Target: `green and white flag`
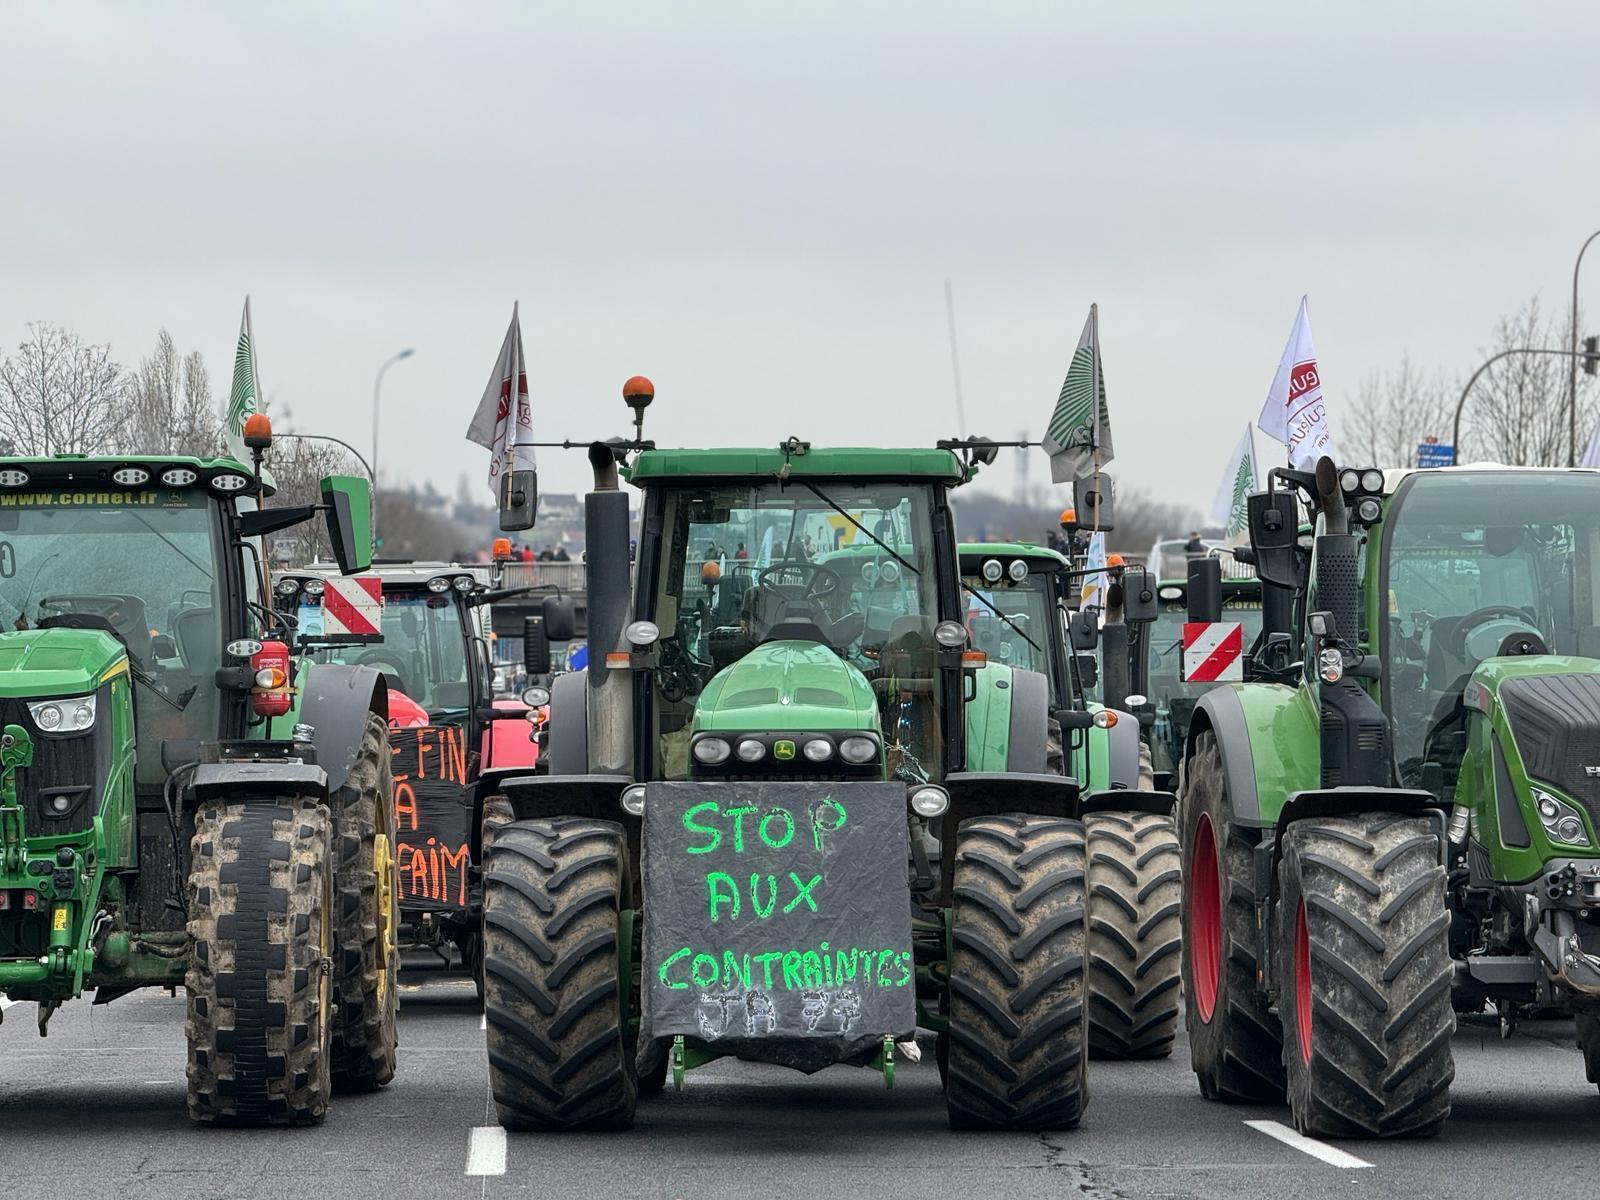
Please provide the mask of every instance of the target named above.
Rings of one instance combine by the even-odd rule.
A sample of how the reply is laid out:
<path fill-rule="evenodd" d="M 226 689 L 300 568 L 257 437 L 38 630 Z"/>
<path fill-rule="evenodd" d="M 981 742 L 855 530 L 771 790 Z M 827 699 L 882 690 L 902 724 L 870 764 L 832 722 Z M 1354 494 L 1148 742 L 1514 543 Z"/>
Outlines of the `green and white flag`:
<path fill-rule="evenodd" d="M 255 343 L 251 322 L 250 300 L 246 296 L 240 332 L 236 353 L 229 404 L 225 421 L 225 435 L 228 452 L 232 457 L 246 464 L 251 462 L 250 453 L 243 442 L 243 427 L 247 418 L 261 408 L 260 392 L 255 363 Z"/>
<path fill-rule="evenodd" d="M 1228 465 L 1219 483 L 1210 514 L 1211 520 L 1223 526 L 1226 537 L 1232 539 L 1244 533 L 1247 527 L 1247 496 L 1260 489 L 1257 458 L 1253 445 L 1251 428 L 1248 423 L 1229 460 Z"/>
<path fill-rule="evenodd" d="M 1113 460 L 1113 448 L 1099 342 L 1097 305 L 1091 305 L 1090 313 L 1075 351 L 1042 445 L 1051 459 L 1052 482 L 1061 483 L 1089 475 Z"/>

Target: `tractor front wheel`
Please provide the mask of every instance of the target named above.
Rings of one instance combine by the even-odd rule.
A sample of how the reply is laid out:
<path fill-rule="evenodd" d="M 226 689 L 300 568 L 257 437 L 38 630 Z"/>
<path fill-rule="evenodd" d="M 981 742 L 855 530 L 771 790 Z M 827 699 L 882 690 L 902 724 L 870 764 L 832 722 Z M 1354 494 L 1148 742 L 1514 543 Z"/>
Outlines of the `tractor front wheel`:
<path fill-rule="evenodd" d="M 392 1080 L 396 1070 L 398 991 L 397 902 L 398 866 L 395 854 L 391 758 L 386 721 L 370 713 L 355 762 L 336 797 L 337 829 L 335 993 L 339 1005 L 334 1027 L 334 1084 L 341 1091 L 362 1092 L 378 1089 Z"/>
<path fill-rule="evenodd" d="M 1298 1130 L 1314 1137 L 1432 1136 L 1441 1130 L 1450 1111 L 1449 1088 L 1454 1073 L 1451 1042 L 1457 1024 L 1451 1003 L 1452 964 L 1448 946 L 1449 925 L 1438 831 L 1431 821 L 1388 814 L 1366 814 L 1354 817 L 1304 819 L 1288 826 L 1279 870 L 1277 946 L 1289 1101 Z"/>
<path fill-rule="evenodd" d="M 1578 1045 L 1584 1056 L 1587 1080 L 1591 1083 L 1600 1084 L 1600 1007 L 1587 1005 L 1578 1008 L 1575 1014 L 1576 1033 Z"/>
<path fill-rule="evenodd" d="M 577 817 L 511 822 L 498 829 L 484 871 L 484 944 L 485 1004 L 490 1083 L 500 1122 L 507 1129 L 545 1131 L 626 1129 L 633 1123 L 639 1086 L 618 987 L 619 920 L 627 877 L 624 832 L 617 823 Z"/>
<path fill-rule="evenodd" d="M 332 953 L 333 874 L 329 812 L 319 800 L 309 799 L 204 805 L 197 811 L 188 892 L 192 948 L 187 973 L 188 1109 L 196 1122 L 232 1125 L 288 1125 L 320 1123 L 328 1111 L 332 1077 L 332 999 L 325 963 Z"/>
<path fill-rule="evenodd" d="M 1103 812 L 1086 817 L 1089 909 L 1088 963 L 1089 1033 L 1092 1056 L 1113 1059 L 1148 1059 L 1170 1055 L 1182 1004 L 1180 984 L 1181 930 L 1181 852 L 1173 818 L 1156 814 Z"/>
<path fill-rule="evenodd" d="M 1087 1033 L 1084 964 L 1086 946 L 1084 825 L 1076 820 L 1010 814 L 964 820 L 957 832 L 953 893 L 952 955 L 948 998 L 947 1105 L 950 1125 L 956 1129 L 1059 1130 L 1077 1126 L 1087 1102 Z"/>
<path fill-rule="evenodd" d="M 1182 955 L 1185 1016 L 1193 1067 L 1203 1096 L 1227 1102 L 1282 1102 L 1285 1087 L 1281 1061 L 1282 1026 L 1257 985 L 1255 897 L 1252 862 L 1254 847 L 1234 825 L 1219 750 L 1211 732 L 1200 734 L 1195 755 L 1188 761 L 1181 810 L 1183 867 L 1182 894 Z"/>

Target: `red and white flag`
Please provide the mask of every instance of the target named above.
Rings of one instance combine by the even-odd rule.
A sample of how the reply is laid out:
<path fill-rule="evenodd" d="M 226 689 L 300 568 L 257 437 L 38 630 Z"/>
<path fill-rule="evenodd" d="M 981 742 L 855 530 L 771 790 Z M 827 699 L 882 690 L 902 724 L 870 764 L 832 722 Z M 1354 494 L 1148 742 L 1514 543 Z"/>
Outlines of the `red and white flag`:
<path fill-rule="evenodd" d="M 1321 456 L 1335 456 L 1334 444 L 1327 421 L 1326 407 L 1317 359 L 1313 348 L 1306 297 L 1302 297 L 1295 323 L 1257 423 L 1261 430 L 1287 446 L 1289 466 L 1298 469 L 1311 469 Z"/>
<path fill-rule="evenodd" d="M 532 439 L 531 409 L 517 308 L 514 304 L 513 315 L 493 372 L 466 434 L 467 439 L 492 451 L 488 479 L 492 490 L 498 497 L 500 480 L 507 471 L 534 470 L 536 465 Z"/>

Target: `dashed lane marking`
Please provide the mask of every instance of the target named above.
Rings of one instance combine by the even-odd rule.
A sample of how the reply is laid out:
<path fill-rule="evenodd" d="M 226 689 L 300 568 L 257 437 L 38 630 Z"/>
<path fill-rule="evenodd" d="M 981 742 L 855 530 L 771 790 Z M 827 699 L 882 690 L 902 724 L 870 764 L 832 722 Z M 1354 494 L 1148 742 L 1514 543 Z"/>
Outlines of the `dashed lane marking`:
<path fill-rule="evenodd" d="M 476 1127 L 471 1130 L 465 1172 L 466 1176 L 499 1176 L 506 1174 L 507 1142 L 505 1130 L 499 1127 Z"/>
<path fill-rule="evenodd" d="M 1334 1167 L 1346 1169 L 1372 1168 L 1373 1164 L 1344 1151 L 1305 1136 L 1286 1126 L 1272 1120 L 1246 1120 L 1244 1124 L 1291 1147 Z"/>
<path fill-rule="evenodd" d="M 487 1021 L 486 1014 L 483 1014 L 480 1018 L 480 1031 L 486 1031 L 487 1025 Z"/>

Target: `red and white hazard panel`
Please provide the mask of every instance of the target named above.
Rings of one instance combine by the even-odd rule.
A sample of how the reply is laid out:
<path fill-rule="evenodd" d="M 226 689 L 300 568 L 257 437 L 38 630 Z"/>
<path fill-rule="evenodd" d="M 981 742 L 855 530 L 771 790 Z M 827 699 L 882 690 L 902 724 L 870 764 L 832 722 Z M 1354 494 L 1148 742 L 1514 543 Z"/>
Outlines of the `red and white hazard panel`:
<path fill-rule="evenodd" d="M 1242 681 L 1243 676 L 1243 647 L 1242 624 L 1238 622 L 1185 622 L 1182 631 L 1182 680 L 1193 683 Z"/>
<path fill-rule="evenodd" d="M 381 637 L 382 590 L 380 577 L 358 576 L 326 576 L 322 602 L 324 635 L 343 635 Z"/>

